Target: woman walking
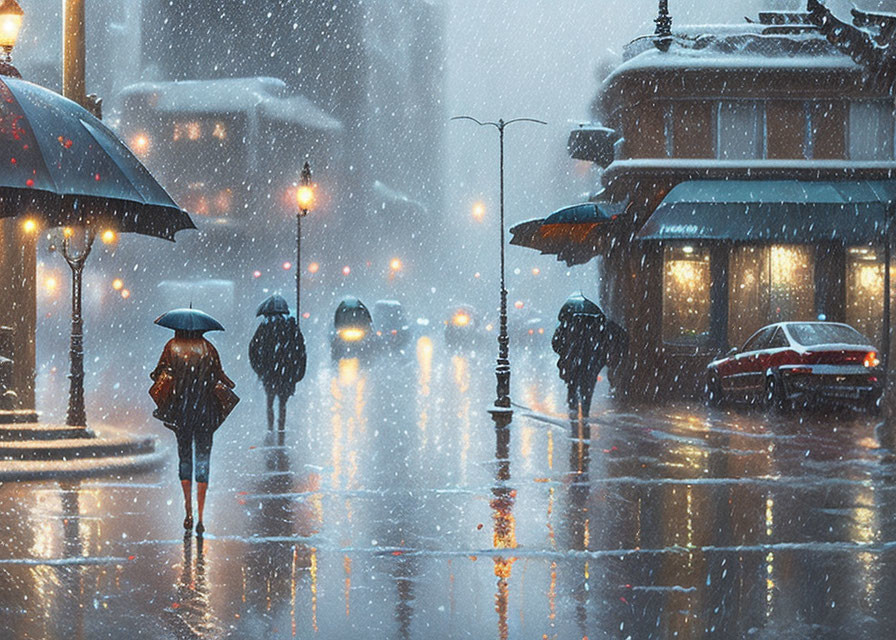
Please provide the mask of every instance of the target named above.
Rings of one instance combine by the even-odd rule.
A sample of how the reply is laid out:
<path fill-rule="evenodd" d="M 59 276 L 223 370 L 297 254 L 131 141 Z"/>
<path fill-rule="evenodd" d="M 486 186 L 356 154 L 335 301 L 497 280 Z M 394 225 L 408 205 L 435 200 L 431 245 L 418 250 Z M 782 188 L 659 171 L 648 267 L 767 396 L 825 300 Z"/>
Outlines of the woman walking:
<path fill-rule="evenodd" d="M 200 536 L 204 533 L 203 514 L 209 479 L 210 457 L 214 432 L 238 400 L 231 390 L 235 385 L 224 373 L 217 350 L 203 335 L 207 331 L 224 330 L 220 323 L 201 311 L 190 309 L 180 309 L 163 314 L 155 323 L 175 330 L 175 336 L 165 346 L 158 364 L 151 376 L 155 383 L 151 392 L 160 409 L 154 414 L 176 433 L 179 461 L 179 475 L 183 490 L 185 514 L 184 529 L 191 532 L 193 526 L 192 495 L 192 480 L 196 481 L 198 523 L 195 532 Z"/>

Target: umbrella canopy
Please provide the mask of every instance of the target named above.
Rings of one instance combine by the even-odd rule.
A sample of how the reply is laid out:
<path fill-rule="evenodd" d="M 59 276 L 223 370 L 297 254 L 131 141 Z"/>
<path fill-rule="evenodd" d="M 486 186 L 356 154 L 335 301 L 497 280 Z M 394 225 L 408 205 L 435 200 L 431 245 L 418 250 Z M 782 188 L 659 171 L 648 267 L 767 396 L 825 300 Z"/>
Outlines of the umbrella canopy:
<path fill-rule="evenodd" d="M 24 213 L 38 216 L 51 226 L 81 225 L 113 228 L 121 232 L 133 232 L 173 240 L 177 230 L 196 228 L 189 216 L 182 211 L 142 164 L 108 127 L 79 105 L 45 88 L 11 77 L 0 77 L 0 217 L 9 217 Z"/>
<path fill-rule="evenodd" d="M 510 230 L 512 237 L 510 244 L 536 249 L 545 254 L 557 254 L 570 245 L 578 246 L 592 243 L 595 230 L 615 221 L 623 206 L 606 203 L 589 202 L 563 208 L 545 218 L 528 221 L 515 226 Z"/>
<path fill-rule="evenodd" d="M 566 317 L 575 314 L 585 314 L 599 316 L 604 314 L 597 304 L 592 301 L 579 292 L 575 294 L 570 295 L 561 308 L 558 315 L 558 320 L 562 321 Z"/>
<path fill-rule="evenodd" d="M 224 327 L 216 320 L 206 313 L 198 309 L 186 308 L 172 310 L 162 315 L 153 322 L 159 325 L 173 330 L 194 331 L 202 332 L 209 331 L 224 331 Z"/>
<path fill-rule="evenodd" d="M 289 309 L 287 301 L 280 294 L 273 294 L 261 303 L 257 309 L 256 316 L 286 315 L 289 313 Z"/>

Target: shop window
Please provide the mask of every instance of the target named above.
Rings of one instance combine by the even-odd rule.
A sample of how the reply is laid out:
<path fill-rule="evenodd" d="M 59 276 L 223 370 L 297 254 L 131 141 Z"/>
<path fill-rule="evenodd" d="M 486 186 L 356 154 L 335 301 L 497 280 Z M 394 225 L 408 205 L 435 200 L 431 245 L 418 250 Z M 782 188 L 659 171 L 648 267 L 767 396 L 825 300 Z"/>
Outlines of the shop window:
<path fill-rule="evenodd" d="M 768 247 L 745 246 L 733 249 L 730 256 L 729 305 L 729 344 L 740 345 L 763 325 L 784 321 L 812 320 L 814 316 L 815 289 L 813 252 L 811 247 L 787 245 L 775 245 Z"/>
<path fill-rule="evenodd" d="M 765 124 L 765 113 L 764 102 L 756 100 L 733 100 L 719 102 L 718 109 L 717 140 L 718 159 L 740 160 L 759 159 L 764 156 Z"/>
<path fill-rule="evenodd" d="M 845 321 L 871 340 L 877 345 L 881 345 L 883 336 L 883 304 L 884 262 L 876 251 L 867 247 L 850 247 L 847 254 L 846 275 L 846 306 Z M 896 298 L 891 293 L 891 310 L 896 311 Z M 891 264 L 891 278 L 896 276 L 896 264 Z"/>
<path fill-rule="evenodd" d="M 708 249 L 690 246 L 667 246 L 665 247 L 663 289 L 663 338 L 665 343 L 692 346 L 707 345 L 710 338 L 710 254 Z"/>
<path fill-rule="evenodd" d="M 862 100 L 851 102 L 849 106 L 849 159 L 854 160 L 891 160 L 893 156 L 893 108 L 891 102 L 884 100 Z"/>

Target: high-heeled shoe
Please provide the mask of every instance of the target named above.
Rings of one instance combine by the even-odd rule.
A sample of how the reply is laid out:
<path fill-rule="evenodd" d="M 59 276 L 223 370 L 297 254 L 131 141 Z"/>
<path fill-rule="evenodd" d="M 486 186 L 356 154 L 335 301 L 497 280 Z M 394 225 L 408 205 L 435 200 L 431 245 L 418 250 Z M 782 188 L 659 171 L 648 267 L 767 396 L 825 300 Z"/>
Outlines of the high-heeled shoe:
<path fill-rule="evenodd" d="M 202 522 L 200 521 L 197 525 L 195 531 L 196 529 L 196 532 L 197 536 L 201 536 L 205 533 L 205 528 Z"/>
<path fill-rule="evenodd" d="M 185 531 L 189 531 L 192 530 L 193 526 L 193 519 L 192 515 L 189 515 L 185 517 L 183 525 Z"/>

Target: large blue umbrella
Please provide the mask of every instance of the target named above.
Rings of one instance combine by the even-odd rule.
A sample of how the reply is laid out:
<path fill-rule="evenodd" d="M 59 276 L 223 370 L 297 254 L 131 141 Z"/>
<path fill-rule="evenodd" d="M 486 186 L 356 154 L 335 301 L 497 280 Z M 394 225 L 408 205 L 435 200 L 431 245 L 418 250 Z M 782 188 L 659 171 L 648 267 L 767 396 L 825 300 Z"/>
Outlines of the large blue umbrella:
<path fill-rule="evenodd" d="M 0 77 L 0 217 L 10 217 L 26 212 L 40 217 L 50 226 L 82 225 L 112 228 L 122 232 L 133 232 L 173 240 L 176 231 L 195 228 L 189 216 L 182 211 L 142 164 L 108 127 L 79 105 L 45 88 L 12 77 Z"/>

